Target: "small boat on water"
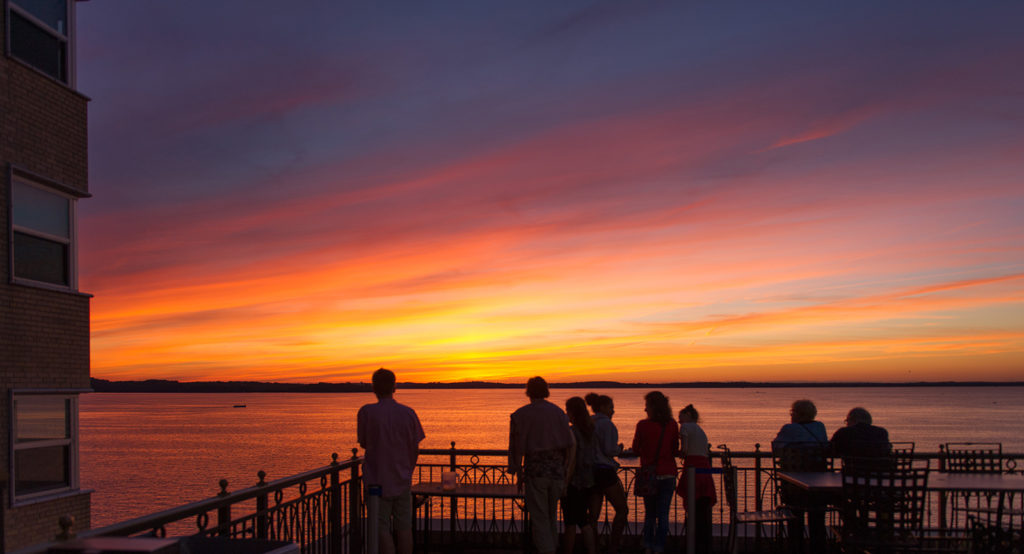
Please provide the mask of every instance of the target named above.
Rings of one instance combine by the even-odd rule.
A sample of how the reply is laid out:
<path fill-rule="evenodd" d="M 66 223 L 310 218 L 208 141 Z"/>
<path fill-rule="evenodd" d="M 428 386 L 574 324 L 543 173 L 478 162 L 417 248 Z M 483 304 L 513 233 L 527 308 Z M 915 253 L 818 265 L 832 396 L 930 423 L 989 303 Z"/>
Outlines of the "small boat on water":
<path fill-rule="evenodd" d="M 246 406 L 246 404 L 236 404 L 232 406 L 235 408 L 245 408 Z"/>

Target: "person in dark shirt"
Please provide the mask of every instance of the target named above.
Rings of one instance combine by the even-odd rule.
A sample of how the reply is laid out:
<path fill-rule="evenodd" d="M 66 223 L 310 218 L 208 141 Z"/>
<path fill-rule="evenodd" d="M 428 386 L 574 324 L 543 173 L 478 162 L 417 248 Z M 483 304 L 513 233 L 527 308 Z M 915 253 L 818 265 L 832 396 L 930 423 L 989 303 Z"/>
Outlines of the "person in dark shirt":
<path fill-rule="evenodd" d="M 872 424 L 872 417 L 868 411 L 861 407 L 856 407 L 850 410 L 846 418 L 846 426 L 837 430 L 832 436 L 831 445 L 834 455 L 838 457 L 882 458 L 888 456 L 890 449 L 889 435 L 886 429 Z"/>

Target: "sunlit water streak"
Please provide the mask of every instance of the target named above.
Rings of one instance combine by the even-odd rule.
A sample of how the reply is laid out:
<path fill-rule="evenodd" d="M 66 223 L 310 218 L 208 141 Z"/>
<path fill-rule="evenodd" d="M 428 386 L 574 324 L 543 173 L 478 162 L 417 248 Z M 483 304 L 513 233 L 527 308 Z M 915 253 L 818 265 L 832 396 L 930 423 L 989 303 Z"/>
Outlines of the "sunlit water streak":
<path fill-rule="evenodd" d="M 259 469 L 267 472 L 269 481 L 328 464 L 332 451 L 348 458 L 355 445 L 355 416 L 360 405 L 375 400 L 371 394 L 297 394 L 275 393 L 225 394 L 162 394 L 96 393 L 81 397 L 81 486 L 93 489 L 93 526 L 100 526 L 215 495 L 219 479 L 228 478 L 230 491 L 255 485 Z M 959 387 L 925 388 L 886 387 L 878 388 L 669 389 L 664 389 L 676 411 L 691 402 L 700 410 L 704 428 L 713 444 L 728 443 L 733 450 L 753 450 L 755 442 L 765 448 L 788 417 L 789 404 L 797 398 L 810 398 L 818 405 L 820 419 L 831 433 L 841 425 L 846 412 L 853 406 L 865 406 L 895 441 L 916 441 L 918 451 L 935 452 L 944 441 L 1002 441 L 1006 451 L 1024 452 L 1024 389 L 1017 387 Z M 461 448 L 506 448 L 509 413 L 527 401 L 521 390 L 400 390 L 395 398 L 417 410 L 427 435 L 423 448 L 448 448 L 452 440 Z M 604 389 L 617 402 L 615 418 L 622 441 L 629 445 L 636 422 L 643 417 L 643 395 L 651 389 Z M 553 389 L 551 400 L 561 406 L 569 396 L 586 394 L 587 390 Z"/>

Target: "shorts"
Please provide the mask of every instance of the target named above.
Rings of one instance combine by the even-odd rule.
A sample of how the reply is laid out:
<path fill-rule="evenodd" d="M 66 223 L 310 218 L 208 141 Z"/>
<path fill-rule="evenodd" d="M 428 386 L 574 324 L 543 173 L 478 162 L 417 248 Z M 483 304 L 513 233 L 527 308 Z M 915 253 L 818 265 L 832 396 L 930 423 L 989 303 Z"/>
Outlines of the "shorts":
<path fill-rule="evenodd" d="M 603 491 L 609 487 L 619 482 L 619 480 L 617 468 L 600 466 L 593 466 L 595 486 L 596 490 Z"/>
<path fill-rule="evenodd" d="M 561 500 L 561 505 L 564 524 L 567 526 L 575 525 L 581 528 L 589 523 L 589 508 L 591 496 L 593 495 L 593 488 L 586 488 L 582 489 L 569 485 L 567 488 L 566 494 Z"/>
<path fill-rule="evenodd" d="M 386 529 L 390 532 L 394 532 L 397 529 L 412 529 L 412 503 L 411 490 L 407 489 L 402 493 L 393 497 L 380 497 L 378 520 L 381 529 Z"/>

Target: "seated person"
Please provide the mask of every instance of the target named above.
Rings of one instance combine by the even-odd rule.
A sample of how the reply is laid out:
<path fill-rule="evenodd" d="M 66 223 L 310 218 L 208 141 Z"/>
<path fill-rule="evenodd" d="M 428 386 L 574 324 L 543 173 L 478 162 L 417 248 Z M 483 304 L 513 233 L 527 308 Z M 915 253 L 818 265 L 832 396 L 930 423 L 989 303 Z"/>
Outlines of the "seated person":
<path fill-rule="evenodd" d="M 887 429 L 872 425 L 872 417 L 868 411 L 861 407 L 856 407 L 850 410 L 846 418 L 847 426 L 839 429 L 832 435 L 831 444 L 835 456 L 840 457 L 884 458 L 890 454 L 890 444 Z"/>
<path fill-rule="evenodd" d="M 824 424 L 816 420 L 817 409 L 811 400 L 798 400 L 792 403 L 790 412 L 791 422 L 782 427 L 772 442 L 773 453 L 778 461 L 778 469 L 789 471 L 824 471 L 828 469 L 827 453 L 828 447 L 828 436 Z M 797 553 L 818 553 L 826 551 L 825 512 L 829 500 L 826 495 L 804 491 L 788 483 L 780 483 L 780 495 L 782 502 L 790 508 L 797 517 L 789 523 L 790 551 Z M 803 542 L 806 513 L 809 548 Z"/>

